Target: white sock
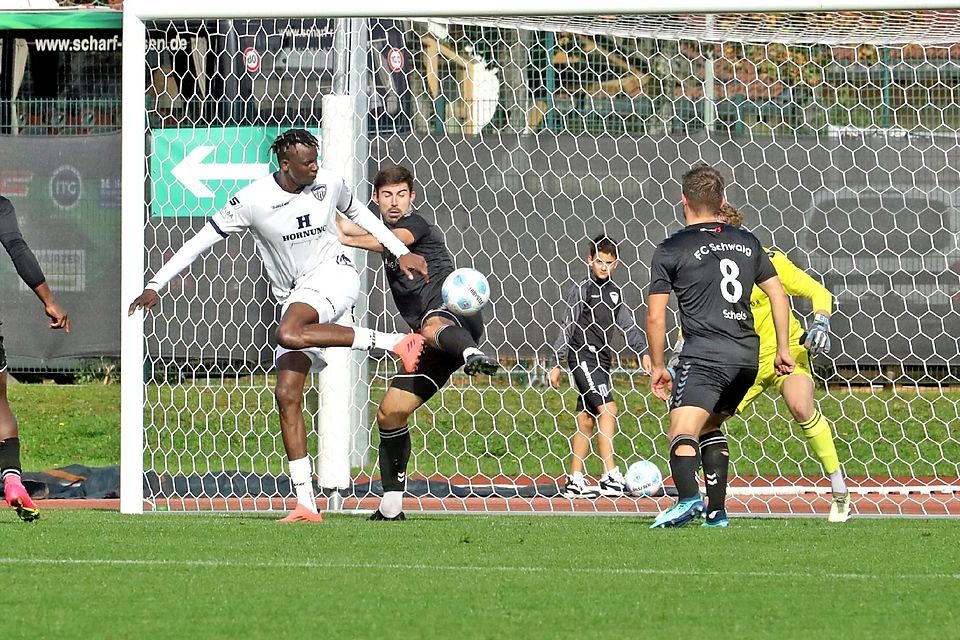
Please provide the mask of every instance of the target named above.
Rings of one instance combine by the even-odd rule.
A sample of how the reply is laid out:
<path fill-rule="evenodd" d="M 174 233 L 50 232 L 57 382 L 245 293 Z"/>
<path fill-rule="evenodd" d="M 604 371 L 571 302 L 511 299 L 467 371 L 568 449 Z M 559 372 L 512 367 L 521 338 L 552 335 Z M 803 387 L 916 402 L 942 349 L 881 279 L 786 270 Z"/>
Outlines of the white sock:
<path fill-rule="evenodd" d="M 402 505 L 403 491 L 387 491 L 381 500 L 379 510 L 382 515 L 388 518 L 396 517 L 402 510 Z"/>
<path fill-rule="evenodd" d="M 381 332 L 361 327 L 354 327 L 355 335 L 351 348 L 357 350 L 369 350 L 374 348 L 388 350 L 392 349 L 406 334 Z"/>
<path fill-rule="evenodd" d="M 618 467 L 614 467 L 608 471 L 604 474 L 607 479 L 612 480 L 623 483 L 624 479 L 621 472 Z"/>
<path fill-rule="evenodd" d="M 308 457 L 289 461 L 289 467 L 291 480 L 295 489 L 298 503 L 306 507 L 313 513 L 317 513 L 316 500 L 313 488 L 311 463 Z"/>
<path fill-rule="evenodd" d="M 570 478 L 572 482 L 578 484 L 584 482 L 584 476 L 583 472 L 575 472 L 570 474 Z"/>
<path fill-rule="evenodd" d="M 462 355 L 465 362 L 469 356 L 478 354 L 483 355 L 482 351 L 475 347 L 469 347 L 462 352 Z"/>
<path fill-rule="evenodd" d="M 848 491 L 841 468 L 834 471 L 834 472 L 830 474 L 830 478 L 832 487 L 832 492 L 836 494 L 844 494 Z"/>

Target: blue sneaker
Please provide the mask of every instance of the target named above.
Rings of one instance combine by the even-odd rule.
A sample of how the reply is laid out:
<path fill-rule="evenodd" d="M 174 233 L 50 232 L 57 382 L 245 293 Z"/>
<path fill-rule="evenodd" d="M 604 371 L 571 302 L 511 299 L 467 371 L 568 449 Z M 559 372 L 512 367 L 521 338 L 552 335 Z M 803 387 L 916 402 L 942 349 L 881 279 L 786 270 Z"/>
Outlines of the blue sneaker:
<path fill-rule="evenodd" d="M 650 528 L 669 528 L 682 526 L 705 513 L 706 507 L 702 499 L 697 497 L 680 500 L 672 507 L 659 515 Z"/>
<path fill-rule="evenodd" d="M 701 526 L 708 527 L 729 527 L 730 523 L 727 517 L 726 511 L 721 509 L 707 513 L 704 521 Z"/>

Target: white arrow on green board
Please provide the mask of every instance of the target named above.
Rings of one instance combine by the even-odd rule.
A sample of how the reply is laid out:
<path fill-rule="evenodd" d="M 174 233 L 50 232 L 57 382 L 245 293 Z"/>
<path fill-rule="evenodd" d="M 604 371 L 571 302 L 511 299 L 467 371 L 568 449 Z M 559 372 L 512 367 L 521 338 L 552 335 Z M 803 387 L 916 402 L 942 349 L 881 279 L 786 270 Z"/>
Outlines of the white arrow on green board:
<path fill-rule="evenodd" d="M 212 198 L 215 194 L 204 183 L 205 181 L 246 180 L 254 180 L 267 174 L 270 170 L 270 165 L 266 163 L 202 163 L 215 150 L 215 146 L 197 146 L 176 165 L 169 173 L 197 198 Z"/>

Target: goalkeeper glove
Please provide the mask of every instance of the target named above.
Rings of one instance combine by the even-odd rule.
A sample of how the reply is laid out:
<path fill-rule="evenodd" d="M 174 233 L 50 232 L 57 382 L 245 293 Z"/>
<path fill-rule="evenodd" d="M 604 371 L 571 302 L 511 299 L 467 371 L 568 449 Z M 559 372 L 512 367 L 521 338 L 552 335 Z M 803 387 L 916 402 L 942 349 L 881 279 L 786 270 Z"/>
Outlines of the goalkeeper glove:
<path fill-rule="evenodd" d="M 675 344 L 673 349 L 674 353 L 667 363 L 666 369 L 670 374 L 672 379 L 676 379 L 676 371 L 679 366 L 679 357 L 684 345 L 684 341 L 681 337 Z"/>
<path fill-rule="evenodd" d="M 831 344 L 829 333 L 830 325 L 830 321 L 828 316 L 821 314 L 816 314 L 813 323 L 807 332 L 804 346 L 808 351 L 812 355 L 829 352 Z"/>

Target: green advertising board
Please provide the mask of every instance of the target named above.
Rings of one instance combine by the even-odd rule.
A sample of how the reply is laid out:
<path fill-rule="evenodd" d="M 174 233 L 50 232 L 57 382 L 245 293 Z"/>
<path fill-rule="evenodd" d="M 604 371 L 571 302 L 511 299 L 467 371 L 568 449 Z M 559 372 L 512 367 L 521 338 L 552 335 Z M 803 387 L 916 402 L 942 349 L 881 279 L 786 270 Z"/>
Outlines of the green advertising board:
<path fill-rule="evenodd" d="M 276 168 L 276 162 L 269 149 L 272 142 L 286 127 L 274 126 L 178 129 L 157 129 L 152 132 L 152 148 L 150 156 L 151 200 L 151 215 L 155 217 L 171 217 L 208 216 L 226 204 L 230 195 Z M 319 137 L 319 129 L 312 129 L 313 133 Z"/>

